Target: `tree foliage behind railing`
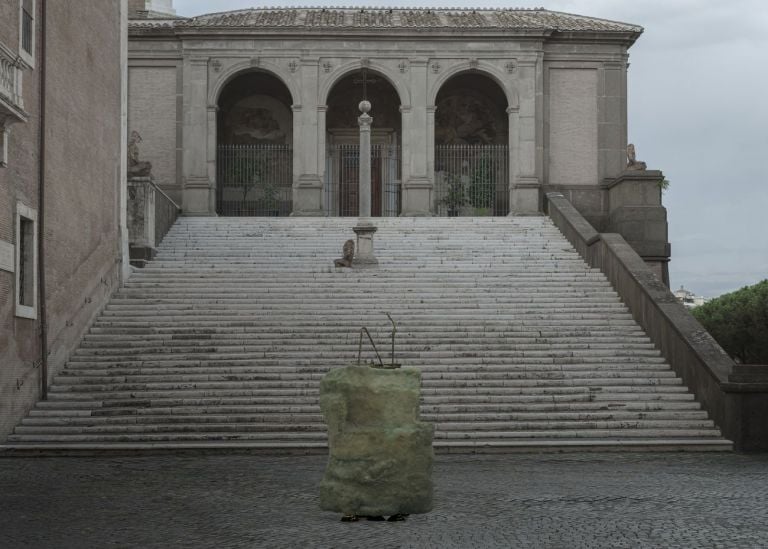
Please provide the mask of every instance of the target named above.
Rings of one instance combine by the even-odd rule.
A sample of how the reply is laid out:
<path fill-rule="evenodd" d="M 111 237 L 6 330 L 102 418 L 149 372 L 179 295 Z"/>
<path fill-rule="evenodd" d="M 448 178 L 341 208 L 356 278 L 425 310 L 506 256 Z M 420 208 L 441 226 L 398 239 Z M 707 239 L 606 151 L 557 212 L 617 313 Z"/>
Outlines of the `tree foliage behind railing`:
<path fill-rule="evenodd" d="M 745 364 L 768 364 L 768 279 L 759 283 L 716 298 L 703 305 L 692 310 L 693 314 L 722 347 L 736 360 Z"/>

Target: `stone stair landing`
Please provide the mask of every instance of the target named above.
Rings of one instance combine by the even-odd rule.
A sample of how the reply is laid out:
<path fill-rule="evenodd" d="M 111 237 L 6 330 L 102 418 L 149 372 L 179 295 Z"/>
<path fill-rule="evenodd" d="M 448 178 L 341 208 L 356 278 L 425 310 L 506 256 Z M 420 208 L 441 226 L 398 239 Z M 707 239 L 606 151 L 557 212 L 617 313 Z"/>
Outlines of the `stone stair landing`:
<path fill-rule="evenodd" d="M 348 218 L 180 218 L 163 241 L 155 260 L 134 274 L 107 306 L 49 390 L 49 399 L 38 403 L 7 440 L 6 449 L 76 449 L 242 448 L 270 451 L 326 451 L 326 434 L 318 403 L 319 380 L 331 368 L 356 362 L 360 326 L 368 326 L 386 362 L 390 360 L 388 311 L 397 322 L 396 361 L 422 370 L 422 418 L 435 424 L 435 446 L 438 451 L 506 451 L 536 448 L 575 448 L 730 449 L 720 432 L 643 333 L 600 272 L 589 268 L 546 217 L 376 219 L 377 270 L 335 269 L 333 265 L 356 220 Z M 366 343 L 363 359 L 375 358 Z"/>

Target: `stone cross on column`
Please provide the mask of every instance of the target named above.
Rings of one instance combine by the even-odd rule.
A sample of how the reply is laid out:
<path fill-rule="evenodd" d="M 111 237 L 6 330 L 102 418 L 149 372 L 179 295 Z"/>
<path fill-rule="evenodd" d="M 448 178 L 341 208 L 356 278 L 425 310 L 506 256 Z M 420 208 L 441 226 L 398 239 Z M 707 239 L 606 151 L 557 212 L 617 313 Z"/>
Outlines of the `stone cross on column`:
<path fill-rule="evenodd" d="M 371 108 L 371 102 L 364 100 L 359 103 L 359 109 L 362 113 L 358 118 L 358 123 L 360 128 L 359 167 L 359 217 L 363 218 L 367 218 L 371 216 L 371 126 L 373 119 L 368 113 Z"/>

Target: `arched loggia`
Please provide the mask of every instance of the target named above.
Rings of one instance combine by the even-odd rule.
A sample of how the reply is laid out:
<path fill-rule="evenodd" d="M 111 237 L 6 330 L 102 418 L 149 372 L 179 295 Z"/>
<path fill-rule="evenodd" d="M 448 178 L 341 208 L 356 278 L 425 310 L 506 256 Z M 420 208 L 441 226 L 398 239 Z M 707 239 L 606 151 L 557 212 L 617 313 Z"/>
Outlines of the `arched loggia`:
<path fill-rule="evenodd" d="M 324 193 L 324 206 L 329 215 L 346 216 L 358 216 L 359 131 L 358 118 L 361 114 L 358 105 L 364 96 L 373 105 L 369 114 L 374 118 L 371 128 L 371 212 L 373 216 L 397 216 L 400 212 L 400 161 L 401 127 L 400 98 L 394 86 L 383 76 L 373 71 L 361 69 L 347 74 L 335 83 L 328 94 L 326 120 L 326 142 L 328 147 Z"/>
<path fill-rule="evenodd" d="M 293 126 L 292 97 L 286 85 L 272 74 L 261 71 L 249 71 L 232 78 L 223 88 L 218 101 L 217 126 L 217 199 L 216 210 L 219 215 L 258 216 L 288 216 L 292 210 L 292 164 Z"/>
<path fill-rule="evenodd" d="M 436 96 L 435 125 L 435 175 L 434 212 L 442 216 L 501 215 L 509 214 L 509 164 L 507 99 L 504 91 L 494 79 L 478 71 L 467 71 L 453 76 L 442 85 Z"/>

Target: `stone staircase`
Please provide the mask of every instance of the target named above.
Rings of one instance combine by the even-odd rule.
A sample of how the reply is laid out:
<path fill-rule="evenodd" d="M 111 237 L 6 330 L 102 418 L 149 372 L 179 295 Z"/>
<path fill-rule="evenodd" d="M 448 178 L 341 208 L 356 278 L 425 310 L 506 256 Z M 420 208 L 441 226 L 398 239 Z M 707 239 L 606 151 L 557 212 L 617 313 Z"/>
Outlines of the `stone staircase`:
<path fill-rule="evenodd" d="M 627 447 L 724 450 L 731 447 L 635 322 L 602 274 L 586 265 L 547 217 L 506 218 L 385 218 L 375 220 L 378 269 L 354 270 L 332 268 L 356 218 L 180 218 L 166 237 L 155 260 L 134 274 L 101 314 L 50 389 L 48 401 L 40 401 L 9 438 L 5 448 L 175 448 L 246 447 L 252 450 L 323 451 L 327 439 L 318 404 L 319 379 L 331 368 L 357 361 L 360 326 L 368 326 L 386 363 L 390 361 L 390 314 L 397 323 L 396 359 L 404 365 L 421 369 L 423 378 L 422 418 L 435 424 L 435 446 L 438 451 L 503 451 L 548 447 L 605 448 Z M 375 359 L 369 344 L 364 342 L 363 360 Z"/>

